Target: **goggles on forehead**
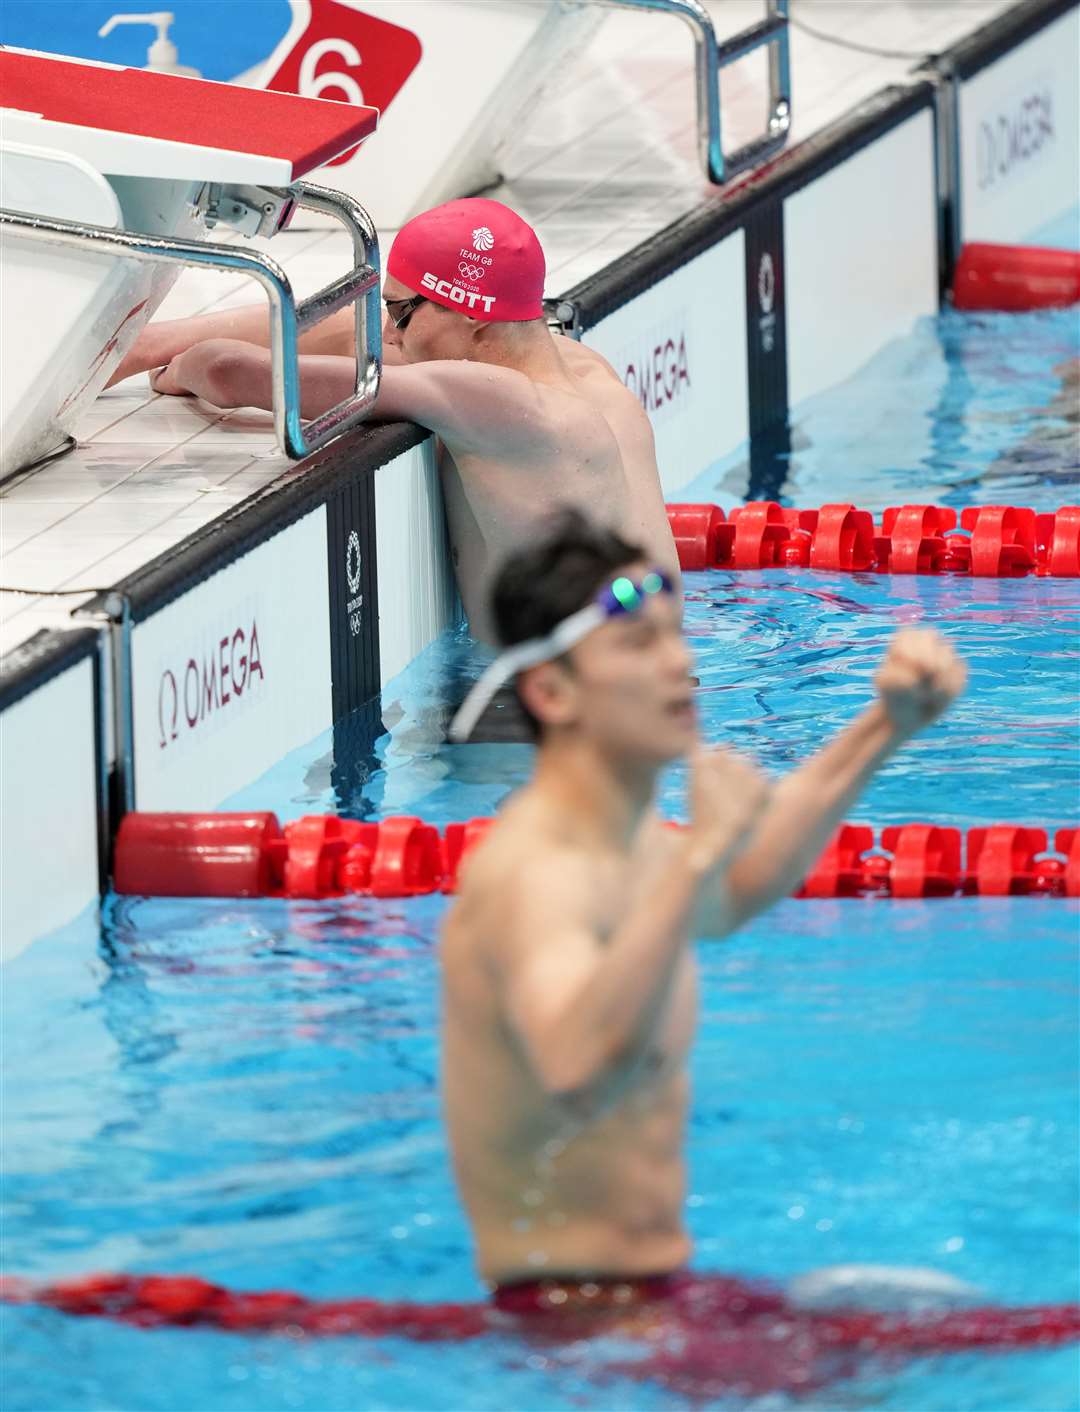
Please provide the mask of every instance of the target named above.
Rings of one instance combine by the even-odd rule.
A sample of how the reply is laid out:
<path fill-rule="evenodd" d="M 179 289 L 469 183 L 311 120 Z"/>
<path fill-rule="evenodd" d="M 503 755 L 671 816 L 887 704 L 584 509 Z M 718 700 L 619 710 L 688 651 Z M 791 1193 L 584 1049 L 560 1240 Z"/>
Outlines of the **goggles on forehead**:
<path fill-rule="evenodd" d="M 593 631 L 615 617 L 636 612 L 649 598 L 661 593 L 671 594 L 674 590 L 673 582 L 663 570 L 652 568 L 636 581 L 621 575 L 601 590 L 591 603 L 563 620 L 543 638 L 533 638 L 512 647 L 495 659 L 477 681 L 454 717 L 449 730 L 449 739 L 457 744 L 467 740 L 482 714 L 501 687 L 520 672 L 563 655 Z"/>

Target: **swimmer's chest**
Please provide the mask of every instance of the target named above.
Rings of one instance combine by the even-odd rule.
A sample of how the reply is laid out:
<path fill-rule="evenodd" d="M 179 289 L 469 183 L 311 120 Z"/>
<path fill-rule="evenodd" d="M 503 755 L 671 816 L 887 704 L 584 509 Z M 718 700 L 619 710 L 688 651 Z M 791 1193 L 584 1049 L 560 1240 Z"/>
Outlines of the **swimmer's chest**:
<path fill-rule="evenodd" d="M 694 1039 L 698 1012 L 698 972 L 692 944 L 687 940 L 671 979 L 666 998 L 658 1014 L 652 1045 L 644 1061 L 648 1076 L 656 1079 L 669 1078 L 681 1067 Z M 630 871 L 619 868 L 611 877 L 598 879 L 599 886 L 593 898 L 592 921 L 598 953 L 610 946 L 621 924 L 642 901 L 648 885 L 632 881 Z"/>

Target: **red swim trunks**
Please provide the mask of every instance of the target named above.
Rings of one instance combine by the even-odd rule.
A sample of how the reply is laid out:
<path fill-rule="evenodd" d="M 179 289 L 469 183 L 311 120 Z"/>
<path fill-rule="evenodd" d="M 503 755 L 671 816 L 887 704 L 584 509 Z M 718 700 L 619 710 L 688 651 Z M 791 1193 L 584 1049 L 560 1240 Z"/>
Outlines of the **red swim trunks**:
<path fill-rule="evenodd" d="M 973 1348 L 1050 1346 L 1080 1338 L 1080 1309 L 1074 1305 L 1011 1309 L 988 1307 L 925 1315 L 809 1312 L 793 1307 L 777 1288 L 724 1275 L 681 1273 L 642 1279 L 544 1280 L 499 1287 L 493 1294 L 494 1310 L 525 1338 L 550 1346 L 603 1335 L 626 1340 L 628 1359 L 605 1360 L 605 1371 L 661 1383 L 694 1399 L 735 1392 L 746 1396 L 806 1390 L 852 1374 L 867 1356 L 950 1352 Z"/>
<path fill-rule="evenodd" d="M 656 1382 L 695 1398 L 735 1392 L 746 1395 L 816 1386 L 852 1371 L 855 1361 L 854 1351 L 822 1347 L 805 1320 L 792 1316 L 780 1290 L 728 1276 L 683 1272 L 640 1279 L 544 1280 L 499 1287 L 493 1294 L 494 1307 L 529 1342 L 556 1345 L 603 1335 L 627 1342 L 627 1360 L 605 1358 L 605 1371 Z"/>

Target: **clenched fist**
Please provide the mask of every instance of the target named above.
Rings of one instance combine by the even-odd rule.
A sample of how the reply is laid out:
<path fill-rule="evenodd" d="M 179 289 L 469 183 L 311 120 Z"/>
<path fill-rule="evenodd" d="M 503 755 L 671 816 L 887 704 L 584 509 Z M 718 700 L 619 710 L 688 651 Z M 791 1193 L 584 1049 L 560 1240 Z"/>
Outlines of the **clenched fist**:
<path fill-rule="evenodd" d="M 748 839 L 770 796 L 771 788 L 768 779 L 748 760 L 728 750 L 699 747 L 691 756 L 691 819 L 688 842 L 702 863 L 711 866 L 733 855 Z"/>
<path fill-rule="evenodd" d="M 875 680 L 877 692 L 895 730 L 903 736 L 912 735 L 939 717 L 962 691 L 966 681 L 966 668 L 949 643 L 936 631 L 923 629 L 903 629 L 894 636 Z"/>

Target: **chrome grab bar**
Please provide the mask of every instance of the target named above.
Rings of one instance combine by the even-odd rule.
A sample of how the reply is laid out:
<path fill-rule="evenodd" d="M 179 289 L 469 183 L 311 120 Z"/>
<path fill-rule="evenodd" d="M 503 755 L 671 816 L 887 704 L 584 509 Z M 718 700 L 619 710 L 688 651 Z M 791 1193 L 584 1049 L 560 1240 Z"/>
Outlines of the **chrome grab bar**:
<path fill-rule="evenodd" d="M 720 43 L 711 17 L 700 0 L 588 0 L 608 7 L 676 14 L 690 26 L 694 33 L 699 147 L 704 170 L 710 182 L 720 185 L 778 152 L 786 142 L 791 126 L 791 90 L 788 18 L 789 0 L 765 0 L 767 18 Z M 765 44 L 769 49 L 769 107 L 766 132 L 727 156 L 723 152 L 720 93 L 720 70 Z"/>
<path fill-rule="evenodd" d="M 300 182 L 286 189 L 298 204 L 334 216 L 351 231 L 356 268 L 297 305 L 289 278 L 277 261 L 258 251 L 165 236 L 149 235 L 0 210 L 0 226 L 18 239 L 149 262 L 167 262 L 243 272 L 260 282 L 268 297 L 274 427 L 277 437 L 290 459 L 303 459 L 364 419 L 376 400 L 381 374 L 381 329 L 379 253 L 376 231 L 366 211 L 349 196 Z M 298 335 L 351 302 L 355 305 L 356 375 L 353 394 L 304 426 L 301 420 Z"/>

